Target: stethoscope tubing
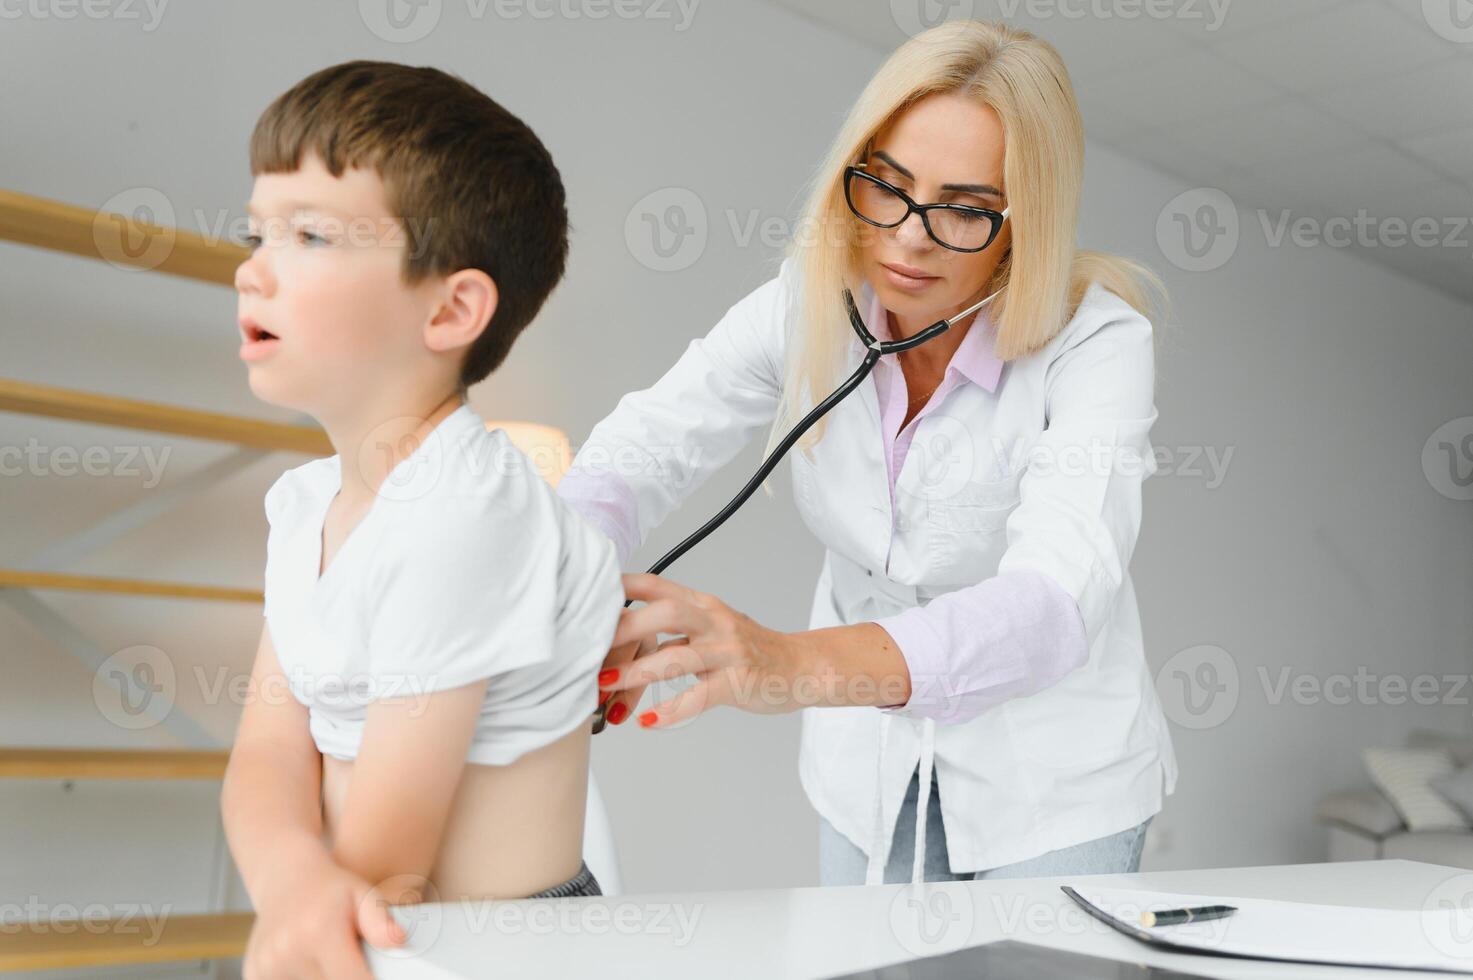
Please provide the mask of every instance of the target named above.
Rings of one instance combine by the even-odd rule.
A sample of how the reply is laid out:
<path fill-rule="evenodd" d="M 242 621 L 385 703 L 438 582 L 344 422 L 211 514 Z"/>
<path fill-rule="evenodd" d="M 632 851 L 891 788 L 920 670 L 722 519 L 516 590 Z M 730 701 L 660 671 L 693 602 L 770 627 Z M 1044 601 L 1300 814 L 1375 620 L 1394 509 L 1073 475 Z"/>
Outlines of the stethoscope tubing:
<path fill-rule="evenodd" d="M 897 341 L 880 341 L 868 330 L 855 304 L 851 291 L 845 288 L 843 296 L 851 325 L 866 347 L 866 354 L 859 366 L 845 381 L 795 425 L 764 461 L 754 475 L 722 510 L 664 555 L 648 569 L 648 574 L 658 575 L 719 527 L 746 502 L 803 434 L 847 396 L 852 393 L 869 374 L 882 356 L 912 349 L 947 331 L 953 323 L 975 312 L 999 294 L 994 293 L 953 317 L 938 321 L 908 338 Z M 606 726 L 606 711 L 611 699 L 598 706 L 594 714 L 593 733 L 598 735 Z M 626 608 L 634 601 L 628 598 L 624 604 Z"/>

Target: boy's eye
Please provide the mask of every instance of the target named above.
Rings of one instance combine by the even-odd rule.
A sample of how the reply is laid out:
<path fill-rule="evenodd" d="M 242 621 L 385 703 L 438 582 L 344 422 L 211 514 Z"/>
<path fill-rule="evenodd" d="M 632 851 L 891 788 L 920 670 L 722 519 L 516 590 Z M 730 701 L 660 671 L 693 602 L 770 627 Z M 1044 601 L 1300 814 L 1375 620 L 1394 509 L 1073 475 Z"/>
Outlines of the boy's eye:
<path fill-rule="evenodd" d="M 313 232 L 303 229 L 297 229 L 297 240 L 303 244 L 311 245 L 322 244 L 328 244 L 327 239 Z M 263 238 L 260 234 L 248 233 L 241 237 L 241 244 L 252 250 L 259 248 L 263 243 Z"/>

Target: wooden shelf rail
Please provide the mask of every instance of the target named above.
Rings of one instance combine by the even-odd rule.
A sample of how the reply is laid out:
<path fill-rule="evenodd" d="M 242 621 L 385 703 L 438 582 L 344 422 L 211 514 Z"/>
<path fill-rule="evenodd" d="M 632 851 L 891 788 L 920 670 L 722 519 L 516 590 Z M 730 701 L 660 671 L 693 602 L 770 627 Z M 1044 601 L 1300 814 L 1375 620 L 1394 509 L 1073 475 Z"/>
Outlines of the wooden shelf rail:
<path fill-rule="evenodd" d="M 262 591 L 254 590 L 131 579 L 6 569 L 0 569 L 0 588 L 20 588 L 57 590 L 126 595 L 255 603 L 264 603 Z"/>
<path fill-rule="evenodd" d="M 160 908 L 163 918 L 158 930 L 141 915 L 106 920 L 88 919 L 87 928 L 70 921 L 61 926 L 45 923 L 7 923 L 0 931 L 0 973 L 9 972 L 242 957 L 255 914 L 238 912 L 175 916 Z M 72 779 L 219 780 L 224 776 L 229 750 L 143 750 L 0 748 L 0 779 Z"/>
<path fill-rule="evenodd" d="M 142 914 L 107 920 L 91 919 L 71 921 L 60 924 L 41 923 L 5 924 L 0 930 L 0 972 L 90 967 L 243 957 L 255 913 L 239 912 L 193 915 L 173 915 L 160 906 L 150 914 L 162 917 L 156 925 Z"/>
<path fill-rule="evenodd" d="M 0 240 L 59 251 L 133 268 L 155 271 L 209 283 L 233 286 L 235 270 L 249 255 L 248 248 L 227 240 L 215 240 L 193 232 L 143 221 L 131 216 L 96 210 L 6 190 L 0 190 Z"/>
<path fill-rule="evenodd" d="M 231 287 L 237 268 L 250 251 L 236 243 L 154 223 L 141 210 L 130 217 L 0 189 L 0 240 L 72 254 L 127 268 L 152 271 Z M 165 915 L 157 928 L 137 917 L 62 923 L 7 923 L 0 933 L 0 972 L 93 967 L 242 957 L 255 915 L 231 911 L 221 914 Z M 0 379 L 0 410 L 210 440 L 259 449 L 330 455 L 334 450 L 321 430 L 15 381 Z M 0 748 L 0 779 L 221 779 L 228 759 L 228 750 L 113 750 Z M 0 588 L 39 588 L 261 603 L 258 591 L 53 573 L 0 570 Z"/>
<path fill-rule="evenodd" d="M 229 756 L 229 750 L 200 750 L 150 749 L 138 750 L 48 748 L 0 748 L 0 779 L 34 779 L 221 780 L 224 775 Z"/>
<path fill-rule="evenodd" d="M 325 431 L 315 427 L 271 422 L 244 417 L 175 407 L 163 404 L 0 378 L 0 411 L 4 411 L 205 439 L 262 449 L 287 451 L 324 456 L 332 455 L 334 451 Z"/>

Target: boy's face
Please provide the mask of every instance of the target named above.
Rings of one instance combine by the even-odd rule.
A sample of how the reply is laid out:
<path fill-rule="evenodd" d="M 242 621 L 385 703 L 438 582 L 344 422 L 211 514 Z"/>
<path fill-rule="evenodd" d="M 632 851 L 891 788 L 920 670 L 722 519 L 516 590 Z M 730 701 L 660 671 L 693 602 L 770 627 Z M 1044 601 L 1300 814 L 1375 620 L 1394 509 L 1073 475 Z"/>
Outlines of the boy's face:
<path fill-rule="evenodd" d="M 372 170 L 350 169 L 335 179 L 315 154 L 308 153 L 297 172 L 258 175 L 248 207 L 251 256 L 238 267 L 235 278 L 242 345 L 240 355 L 248 366 L 250 388 L 263 401 L 303 411 L 319 419 L 350 417 L 378 395 L 401 391 L 430 375 L 435 363 L 423 340 L 423 328 L 435 312 L 437 279 L 432 275 L 413 287 L 405 284 L 402 273 L 407 245 L 401 221 L 390 212 L 381 178 Z"/>

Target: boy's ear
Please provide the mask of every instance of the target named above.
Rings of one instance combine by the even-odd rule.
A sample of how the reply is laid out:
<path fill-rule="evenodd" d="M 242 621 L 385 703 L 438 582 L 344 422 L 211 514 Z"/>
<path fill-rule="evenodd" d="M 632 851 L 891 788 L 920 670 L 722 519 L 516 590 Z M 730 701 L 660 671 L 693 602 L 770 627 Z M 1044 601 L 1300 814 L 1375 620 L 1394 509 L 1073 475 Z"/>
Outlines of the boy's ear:
<path fill-rule="evenodd" d="M 446 277 L 440 291 L 440 304 L 425 327 L 425 343 L 431 350 L 439 352 L 452 351 L 469 347 L 481 334 L 489 323 L 498 305 L 499 293 L 494 280 L 483 271 L 476 269 L 462 269 Z"/>

